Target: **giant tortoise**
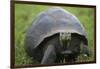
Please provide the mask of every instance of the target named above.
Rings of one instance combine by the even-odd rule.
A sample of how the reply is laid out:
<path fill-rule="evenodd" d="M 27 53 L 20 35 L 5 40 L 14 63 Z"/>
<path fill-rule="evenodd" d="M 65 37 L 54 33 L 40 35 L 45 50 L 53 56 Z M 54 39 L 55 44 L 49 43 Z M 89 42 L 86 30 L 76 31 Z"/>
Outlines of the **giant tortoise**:
<path fill-rule="evenodd" d="M 32 24 L 29 28 L 26 33 L 25 40 L 25 48 L 29 56 L 30 55 L 35 60 L 36 60 L 41 64 L 45 64 L 60 63 L 75 62 L 80 54 L 84 54 L 82 55 L 87 56 L 89 55 L 88 46 L 88 42 L 86 33 L 83 26 L 82 25 L 78 19 L 73 15 L 67 11 L 59 7 L 53 7 L 45 11 L 40 13 L 33 21 Z"/>

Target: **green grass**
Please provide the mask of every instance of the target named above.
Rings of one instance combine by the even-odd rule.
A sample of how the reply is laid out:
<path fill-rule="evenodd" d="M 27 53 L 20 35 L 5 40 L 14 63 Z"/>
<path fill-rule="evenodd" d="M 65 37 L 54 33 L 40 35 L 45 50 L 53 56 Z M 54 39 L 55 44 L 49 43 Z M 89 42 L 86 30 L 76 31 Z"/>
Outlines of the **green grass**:
<path fill-rule="evenodd" d="M 50 7 L 52 6 L 35 5 L 20 4 L 16 4 L 15 7 L 15 65 L 22 65 L 31 64 L 35 64 L 35 59 L 33 62 L 32 58 L 27 55 L 24 48 L 24 43 L 25 33 L 27 29 L 31 26 L 33 20 L 37 15 L 38 14 L 42 11 L 43 11 L 49 8 Z M 94 9 L 90 8 L 85 8 L 69 7 L 62 7 L 73 14 L 78 18 L 85 28 L 86 32 L 87 32 L 88 40 L 89 47 L 92 52 L 92 56 L 88 58 L 87 62 L 88 61 L 93 61 L 94 57 L 94 52 L 93 54 L 94 50 L 94 36 L 93 38 L 94 34 L 94 15 L 93 17 L 94 13 Z M 85 60 L 81 57 L 80 59 L 84 61 Z"/>

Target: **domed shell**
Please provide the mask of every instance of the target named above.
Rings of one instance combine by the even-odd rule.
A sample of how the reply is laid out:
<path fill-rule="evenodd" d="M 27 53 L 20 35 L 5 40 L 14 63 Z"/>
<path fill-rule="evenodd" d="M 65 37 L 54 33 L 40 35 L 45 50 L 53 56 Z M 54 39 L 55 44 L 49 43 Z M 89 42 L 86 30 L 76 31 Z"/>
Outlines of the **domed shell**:
<path fill-rule="evenodd" d="M 25 43 L 26 46 L 31 50 L 37 47 L 44 39 L 53 35 L 57 33 L 64 32 L 76 33 L 80 35 L 84 36 L 85 39 L 87 39 L 85 31 L 79 20 L 73 15 L 67 11 L 61 8 L 57 7 L 52 7 L 54 8 L 51 8 L 43 12 L 42 12 L 37 16 L 33 22 L 33 23 L 29 29 L 28 30 L 26 34 Z"/>

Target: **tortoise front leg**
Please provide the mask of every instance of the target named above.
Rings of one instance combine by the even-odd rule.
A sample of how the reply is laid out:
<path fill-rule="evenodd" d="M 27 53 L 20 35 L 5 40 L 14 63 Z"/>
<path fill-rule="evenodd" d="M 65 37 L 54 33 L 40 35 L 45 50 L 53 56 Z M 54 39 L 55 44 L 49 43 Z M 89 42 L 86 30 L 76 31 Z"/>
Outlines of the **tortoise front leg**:
<path fill-rule="evenodd" d="M 43 58 L 41 62 L 41 64 L 50 64 L 54 63 L 56 58 L 56 54 L 55 50 L 54 45 L 48 45 L 48 46 L 45 50 Z"/>

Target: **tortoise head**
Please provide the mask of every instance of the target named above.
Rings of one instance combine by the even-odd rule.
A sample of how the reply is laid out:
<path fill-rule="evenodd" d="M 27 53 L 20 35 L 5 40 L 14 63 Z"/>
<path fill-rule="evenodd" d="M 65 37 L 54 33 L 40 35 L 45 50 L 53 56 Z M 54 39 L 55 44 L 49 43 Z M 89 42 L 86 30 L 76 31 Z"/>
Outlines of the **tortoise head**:
<path fill-rule="evenodd" d="M 67 32 L 61 32 L 60 35 L 59 40 L 60 38 L 60 43 L 64 50 L 60 53 L 66 56 L 64 57 L 69 56 L 71 55 L 76 57 L 81 54 L 86 57 L 89 56 L 89 51 L 87 46 L 86 43 L 84 43 L 81 37 L 83 37 L 75 33 L 69 33 L 71 32 L 65 33 Z M 83 43 L 83 44 L 82 45 L 82 43 Z"/>

